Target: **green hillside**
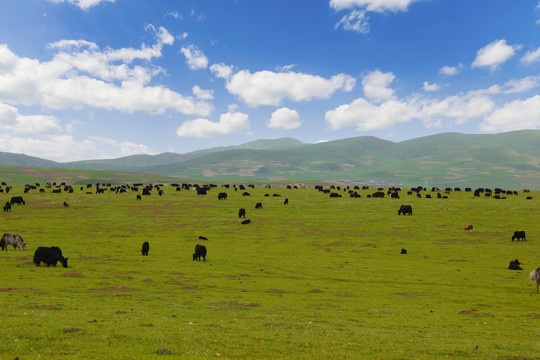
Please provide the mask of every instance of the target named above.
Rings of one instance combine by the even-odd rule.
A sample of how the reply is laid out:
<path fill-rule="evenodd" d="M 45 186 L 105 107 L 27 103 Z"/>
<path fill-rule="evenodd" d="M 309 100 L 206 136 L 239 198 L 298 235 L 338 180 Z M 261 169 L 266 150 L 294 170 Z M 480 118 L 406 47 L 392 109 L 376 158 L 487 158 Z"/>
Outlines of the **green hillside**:
<path fill-rule="evenodd" d="M 306 181 L 341 180 L 355 182 L 380 182 L 403 186 L 432 184 L 436 186 L 484 186 L 512 188 L 540 188 L 540 130 L 526 130 L 494 134 L 473 135 L 457 133 L 444 133 L 395 143 L 370 136 L 357 137 L 316 144 L 307 144 L 291 138 L 260 140 L 232 147 L 219 147 L 183 154 L 165 153 L 157 155 L 136 155 L 118 159 L 81 161 L 63 164 L 17 154 L 3 153 L 0 157 L 0 166 L 17 166 L 47 168 L 63 168 L 116 171 L 152 174 L 175 178 L 207 179 L 211 181 L 228 180 L 257 181 Z"/>

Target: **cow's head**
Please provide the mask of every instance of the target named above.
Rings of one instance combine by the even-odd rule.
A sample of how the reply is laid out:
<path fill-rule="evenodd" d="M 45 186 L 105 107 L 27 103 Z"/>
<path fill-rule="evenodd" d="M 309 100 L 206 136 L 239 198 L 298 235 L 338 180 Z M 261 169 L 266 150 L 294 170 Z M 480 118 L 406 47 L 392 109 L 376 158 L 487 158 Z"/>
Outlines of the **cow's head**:
<path fill-rule="evenodd" d="M 23 250 L 27 250 L 26 249 L 27 244 L 24 242 L 22 242 L 21 246 Z"/>
<path fill-rule="evenodd" d="M 64 268 L 67 268 L 68 266 L 68 259 L 67 257 L 62 260 L 61 261 L 62 264 Z"/>

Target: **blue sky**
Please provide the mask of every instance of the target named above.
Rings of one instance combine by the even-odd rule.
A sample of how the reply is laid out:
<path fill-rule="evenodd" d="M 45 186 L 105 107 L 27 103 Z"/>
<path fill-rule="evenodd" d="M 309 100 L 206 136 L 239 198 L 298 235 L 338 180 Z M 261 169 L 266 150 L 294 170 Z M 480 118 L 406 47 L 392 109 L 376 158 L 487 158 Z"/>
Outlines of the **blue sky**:
<path fill-rule="evenodd" d="M 242 0 L 3 0 L 0 15 L 0 151 L 19 153 L 60 161 L 113 158 L 135 154 L 182 153 L 218 146 L 236 145 L 259 139 L 291 137 L 310 143 L 367 135 L 398 141 L 444 132 L 487 133 L 540 128 L 540 1 L 534 0 Z"/>

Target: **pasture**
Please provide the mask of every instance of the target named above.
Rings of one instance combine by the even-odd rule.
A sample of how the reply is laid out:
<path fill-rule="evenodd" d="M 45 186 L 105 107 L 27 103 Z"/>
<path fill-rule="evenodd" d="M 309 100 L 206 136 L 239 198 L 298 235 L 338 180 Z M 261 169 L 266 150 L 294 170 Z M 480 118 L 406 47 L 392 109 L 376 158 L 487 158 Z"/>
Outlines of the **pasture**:
<path fill-rule="evenodd" d="M 164 358 L 341 359 L 540 359 L 540 297 L 528 273 L 540 264 L 540 192 L 522 193 L 498 200 L 463 192 L 452 192 L 447 199 L 421 198 L 401 192 L 400 199 L 366 197 L 377 189 L 358 190 L 362 198 L 351 198 L 341 189 L 342 198 L 331 198 L 311 187 L 296 189 L 281 187 L 247 189 L 249 197 L 233 189 L 213 188 L 206 196 L 165 186 L 163 197 L 156 190 L 136 201 L 137 192 L 95 194 L 95 188 L 58 193 L 32 191 L 23 195 L 23 185 L 14 185 L 10 194 L 0 194 L 2 204 L 16 194 L 24 197 L 27 205 L 14 205 L 11 211 L 0 214 L 3 233 L 21 233 L 27 244 L 26 251 L 9 249 L 0 253 L 0 339 L 0 359 L 157 359 Z M 69 261 L 69 268 L 35 266 L 31 259 L 38 246 L 59 246 Z M 206 262 L 191 260 L 196 243 L 207 246 Z M 401 204 L 412 204 L 413 216 L 396 214 Z M 515 230 L 526 230 L 527 241 L 511 241 Z M 250 224 L 242 226 L 237 209 L 245 207 Z M 518 258 L 524 271 L 508 270 L 508 263 Z M 146 240 L 150 245 L 148 256 L 141 256 L 141 245 Z M 218 200 L 218 192 L 228 192 L 228 200 Z M 473 232 L 464 232 L 465 224 L 474 224 Z M 263 209 L 254 209 L 257 202 L 262 202 Z"/>

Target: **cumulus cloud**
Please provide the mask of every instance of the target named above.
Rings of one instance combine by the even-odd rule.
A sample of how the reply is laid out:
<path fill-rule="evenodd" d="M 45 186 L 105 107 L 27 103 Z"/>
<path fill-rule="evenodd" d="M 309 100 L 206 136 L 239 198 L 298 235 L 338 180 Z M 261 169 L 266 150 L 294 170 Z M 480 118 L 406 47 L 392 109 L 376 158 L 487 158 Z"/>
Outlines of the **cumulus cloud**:
<path fill-rule="evenodd" d="M 177 135 L 181 137 L 185 137 L 206 138 L 246 131 L 249 129 L 249 120 L 247 114 L 239 112 L 230 112 L 221 115 L 219 122 L 213 122 L 207 119 L 201 118 L 184 122 L 177 130 Z"/>
<path fill-rule="evenodd" d="M 390 99 L 394 97 L 394 90 L 389 87 L 395 78 L 394 74 L 390 73 L 384 73 L 378 70 L 375 70 L 364 77 L 362 81 L 364 95 L 368 98 L 374 101 L 382 101 Z"/>
<path fill-rule="evenodd" d="M 335 9 L 340 10 L 349 9 L 358 7 L 359 8 L 365 8 L 367 11 L 378 12 L 390 11 L 395 12 L 402 11 L 406 11 L 409 5 L 420 0 L 330 0 L 330 6 Z"/>
<path fill-rule="evenodd" d="M 351 10 L 348 14 L 344 15 L 335 25 L 335 29 L 342 27 L 344 30 L 353 31 L 360 33 L 368 33 L 370 30 L 370 26 L 368 22 L 369 18 L 366 14 L 368 12 L 382 13 L 388 11 L 395 12 L 407 10 L 410 4 L 420 0 L 330 0 L 330 6 L 338 11 L 347 10 Z"/>
<path fill-rule="evenodd" d="M 536 62 L 540 62 L 540 46 L 538 49 L 532 50 L 527 51 L 525 55 L 521 58 L 521 62 L 525 64 L 531 64 Z"/>
<path fill-rule="evenodd" d="M 226 65 L 222 63 L 218 63 L 220 64 L 214 64 L 210 66 L 210 69 L 213 74 L 218 78 L 222 78 L 228 80 L 231 76 L 233 72 L 233 66 Z"/>
<path fill-rule="evenodd" d="M 198 98 L 200 99 L 209 100 L 213 99 L 213 91 L 211 90 L 204 90 L 199 87 L 200 86 L 195 85 L 192 90 L 194 95 Z"/>
<path fill-rule="evenodd" d="M 365 11 L 360 11 L 355 9 L 351 12 L 343 16 L 340 21 L 335 24 L 335 29 L 341 27 L 345 30 L 352 31 L 365 34 L 370 32 L 370 26 L 368 22 L 369 18 L 366 16 Z"/>
<path fill-rule="evenodd" d="M 423 84 L 423 89 L 426 91 L 431 92 L 438 91 L 440 88 L 441 87 L 437 84 L 431 84 L 426 81 Z"/>
<path fill-rule="evenodd" d="M 456 75 L 460 72 L 464 65 L 460 64 L 459 65 L 454 67 L 448 66 L 444 66 L 440 69 L 439 70 L 439 74 L 446 76 L 452 76 Z"/>
<path fill-rule="evenodd" d="M 115 0 L 48 0 L 55 3 L 62 3 L 66 2 L 77 6 L 84 10 L 87 10 L 92 7 L 101 4 L 99 3 L 110 2 L 114 4 Z"/>
<path fill-rule="evenodd" d="M 501 40 L 497 40 L 493 42 L 478 50 L 476 58 L 473 62 L 472 67 L 489 67 L 491 71 L 497 70 L 501 64 L 505 62 L 515 55 L 515 52 L 521 48 L 521 45 L 508 45 L 505 39 Z"/>
<path fill-rule="evenodd" d="M 242 70 L 230 76 L 227 81 L 226 86 L 229 92 L 238 96 L 246 103 L 252 106 L 265 105 L 279 106 L 284 99 L 288 99 L 294 101 L 308 101 L 314 99 L 318 99 L 329 98 L 336 90 L 341 90 L 346 92 L 351 91 L 355 84 L 355 78 L 345 74 L 340 74 L 333 76 L 329 79 L 318 76 L 293 72 L 283 72 L 261 71 L 253 73 L 246 70 Z"/>
<path fill-rule="evenodd" d="M 194 45 L 190 45 L 181 49 L 181 51 L 184 55 L 186 57 L 186 61 L 190 69 L 194 70 L 208 68 L 208 60 L 201 50 L 200 50 Z"/>
<path fill-rule="evenodd" d="M 517 130 L 528 129 L 533 129 L 540 126 L 540 95 L 536 95 L 525 100 L 516 100 L 506 104 L 502 107 L 496 110 L 484 119 L 480 126 L 483 131 L 493 132 Z"/>
<path fill-rule="evenodd" d="M 212 108 L 210 104 L 184 96 L 163 86 L 149 86 L 153 77 L 165 71 L 151 64 L 152 59 L 160 57 L 163 46 L 173 44 L 174 38 L 162 27 L 156 29 L 149 25 L 147 29 L 155 31 L 157 42 L 151 46 L 143 45 L 138 49 L 131 48 L 113 49 L 109 48 L 102 50 L 95 44 L 84 40 L 63 40 L 49 44 L 49 49 L 57 52 L 50 62 L 16 56 L 5 43 L 0 45 L 0 102 L 56 109 L 79 109 L 85 106 L 90 106 L 129 113 L 144 111 L 151 113 L 161 113 L 171 110 L 186 114 L 208 115 Z"/>
<path fill-rule="evenodd" d="M 393 90 L 388 87 L 394 78 L 394 74 L 375 71 L 365 76 L 363 83 L 372 85 L 372 90 L 367 92 L 366 98 L 357 98 L 349 104 L 345 104 L 326 112 L 325 119 L 331 129 L 338 129 L 351 126 L 360 131 L 387 129 L 396 124 L 409 122 L 414 119 L 422 121 L 426 127 L 440 126 L 443 119 L 447 119 L 457 124 L 462 124 L 471 119 L 484 117 L 492 113 L 496 106 L 487 93 L 492 90 L 470 92 L 466 94 L 452 96 L 440 99 L 427 97 L 419 95 L 413 95 L 406 99 L 398 99 L 394 94 Z M 509 90 L 512 84 L 505 84 L 504 86 L 496 88 L 496 92 L 500 93 L 503 89 Z"/>
<path fill-rule="evenodd" d="M 0 103 L 0 127 L 11 131 L 17 133 L 52 134 L 58 133 L 62 131 L 62 129 L 57 118 L 53 116 L 37 115 L 24 115 L 20 114 L 17 108 L 6 104 Z"/>
<path fill-rule="evenodd" d="M 15 153 L 23 153 L 28 155 L 61 162 L 91 159 L 110 158 L 115 158 L 138 154 L 154 154 L 147 146 L 127 141 L 119 141 L 111 139 L 93 137 L 88 139 L 78 140 L 70 135 L 60 134 L 50 135 L 42 137 L 33 136 L 25 137 L 2 133 L 0 136 L 0 151 Z"/>
<path fill-rule="evenodd" d="M 290 109 L 285 107 L 278 109 L 273 112 L 270 120 L 267 124 L 269 128 L 293 129 L 300 127 L 301 123 L 299 113 L 295 110 Z"/>

